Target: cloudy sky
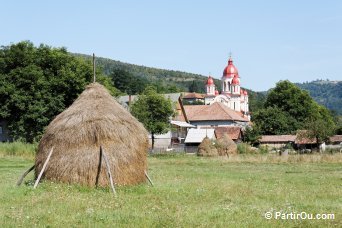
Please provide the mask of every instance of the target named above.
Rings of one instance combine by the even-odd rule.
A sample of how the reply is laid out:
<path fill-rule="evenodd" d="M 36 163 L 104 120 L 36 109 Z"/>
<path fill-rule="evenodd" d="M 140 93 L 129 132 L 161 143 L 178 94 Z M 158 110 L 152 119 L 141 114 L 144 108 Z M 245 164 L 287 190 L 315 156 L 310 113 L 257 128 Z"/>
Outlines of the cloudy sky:
<path fill-rule="evenodd" d="M 204 1 L 181 0 L 109 1 L 100 0 L 96 1 L 41 1 L 37 0 L 27 1 L 11 0 L 13 1 L 2 1 L 0 17 L 1 22 L 0 45 L 7 45 L 28 39 L 37 45 L 41 43 L 58 47 L 66 47 L 69 51 L 100 56 L 135 64 L 167 69 L 178 70 L 206 75 L 210 73 L 216 78 L 220 78 L 231 51 L 236 66 L 240 72 L 242 86 L 258 91 L 266 90 L 274 86 L 277 81 L 287 79 L 293 82 L 303 82 L 319 79 L 342 80 L 342 1 L 291 0 L 229 1 L 210 0 Z"/>

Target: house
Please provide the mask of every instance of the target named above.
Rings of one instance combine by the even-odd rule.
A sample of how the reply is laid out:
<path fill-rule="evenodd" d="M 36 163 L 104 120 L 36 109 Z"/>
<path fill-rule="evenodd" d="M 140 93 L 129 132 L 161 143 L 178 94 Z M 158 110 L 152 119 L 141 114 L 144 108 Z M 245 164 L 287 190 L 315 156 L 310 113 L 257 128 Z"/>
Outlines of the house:
<path fill-rule="evenodd" d="M 12 139 L 9 134 L 9 131 L 7 126 L 7 122 L 4 120 L 0 120 L 0 142 L 5 142 L 12 141 Z"/>
<path fill-rule="evenodd" d="M 204 104 L 205 97 L 202 94 L 193 92 L 194 93 L 186 93 L 182 98 L 183 103 L 186 104 Z"/>
<path fill-rule="evenodd" d="M 259 141 L 261 145 L 268 146 L 266 147 L 278 149 L 284 147 L 289 143 L 293 145 L 295 141 L 296 137 L 296 135 L 263 135 Z"/>
<path fill-rule="evenodd" d="M 198 128 L 209 127 L 216 128 L 214 127 L 234 126 L 246 127 L 249 123 L 249 120 L 240 113 L 231 109 L 225 105 L 219 102 L 216 102 L 210 105 L 184 105 L 184 109 L 187 119 L 190 124 L 194 125 Z"/>
<path fill-rule="evenodd" d="M 217 139 L 221 138 L 224 134 L 228 134 L 226 135 L 235 142 L 241 142 L 242 138 L 242 128 L 238 126 L 230 126 L 226 127 L 216 127 L 215 130 L 215 135 Z"/>

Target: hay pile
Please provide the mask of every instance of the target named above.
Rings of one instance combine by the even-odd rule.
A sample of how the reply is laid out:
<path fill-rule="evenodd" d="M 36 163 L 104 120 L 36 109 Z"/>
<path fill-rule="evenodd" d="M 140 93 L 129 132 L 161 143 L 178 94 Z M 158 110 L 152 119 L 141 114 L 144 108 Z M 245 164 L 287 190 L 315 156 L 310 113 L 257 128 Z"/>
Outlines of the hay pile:
<path fill-rule="evenodd" d="M 37 177 L 46 159 L 51 148 L 54 147 L 53 153 L 43 176 L 44 179 L 69 183 L 77 183 L 82 185 L 95 186 L 97 176 L 99 186 L 109 186 L 106 170 L 105 162 L 102 161 L 99 173 L 100 149 L 101 144 L 108 158 L 114 181 L 118 185 L 131 185 L 140 183 L 146 180 L 144 173 L 147 167 L 148 134 L 143 125 L 139 122 L 113 98 L 103 86 L 97 83 L 91 83 L 86 89 L 71 106 L 56 117 L 48 126 L 39 144 L 38 151 L 35 162 L 35 175 Z"/>
<path fill-rule="evenodd" d="M 213 146 L 212 140 L 211 140 L 207 137 L 206 136 L 198 147 L 198 151 L 197 154 L 198 156 L 202 156 L 209 157 L 218 156 L 218 152 L 214 145 Z"/>
<path fill-rule="evenodd" d="M 216 147 L 218 151 L 218 155 L 221 156 L 228 156 L 233 154 L 237 154 L 237 146 L 233 140 L 229 138 L 227 134 L 224 134 L 222 137 L 217 140 Z"/>

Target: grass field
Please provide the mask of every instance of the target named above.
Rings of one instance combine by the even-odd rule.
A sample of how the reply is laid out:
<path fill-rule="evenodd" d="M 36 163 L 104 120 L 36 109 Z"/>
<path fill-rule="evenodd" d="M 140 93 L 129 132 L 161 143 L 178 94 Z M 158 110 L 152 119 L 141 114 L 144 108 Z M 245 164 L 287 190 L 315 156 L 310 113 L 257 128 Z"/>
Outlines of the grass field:
<path fill-rule="evenodd" d="M 290 227 L 342 227 L 342 162 L 321 162 L 317 160 L 286 162 L 275 159 L 259 159 L 255 156 L 228 160 L 202 158 L 186 155 L 148 157 L 149 172 L 155 186 L 151 188 L 148 184 L 132 187 L 121 187 L 117 189 L 119 195 L 115 198 L 108 189 L 90 189 L 85 187 L 47 182 L 42 183 L 34 191 L 32 186 L 33 178 L 32 174 L 25 178 L 26 183 L 19 187 L 14 186 L 18 178 L 33 163 L 32 159 L 6 155 L 0 157 L 0 227 L 30 227 L 34 226 L 43 227 Z M 267 211 L 289 213 L 305 212 L 310 214 L 325 213 L 334 213 L 335 218 L 328 220 L 295 220 L 265 219 L 264 215 Z"/>

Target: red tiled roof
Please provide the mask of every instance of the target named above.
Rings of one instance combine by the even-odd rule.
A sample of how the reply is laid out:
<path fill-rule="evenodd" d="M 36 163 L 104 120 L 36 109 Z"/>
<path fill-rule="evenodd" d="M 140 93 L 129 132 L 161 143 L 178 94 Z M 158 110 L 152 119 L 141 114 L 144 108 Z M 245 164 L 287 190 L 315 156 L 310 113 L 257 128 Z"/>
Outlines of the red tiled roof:
<path fill-rule="evenodd" d="M 294 142 L 296 138 L 296 136 L 294 135 L 263 135 L 259 141 L 262 143 L 274 143 L 281 142 L 279 143 Z"/>
<path fill-rule="evenodd" d="M 216 127 L 215 130 L 215 135 L 217 139 L 221 138 L 224 134 L 227 134 L 229 138 L 233 140 L 237 140 L 237 139 L 241 138 L 241 127 L 235 126 L 230 126 L 228 127 Z"/>
<path fill-rule="evenodd" d="M 184 105 L 184 107 L 187 117 L 189 121 L 195 121 L 216 120 L 228 120 L 237 121 L 248 122 L 250 121 L 246 118 L 242 117 L 242 114 L 229 108 L 223 104 L 218 102 L 216 102 L 211 105 Z"/>
<path fill-rule="evenodd" d="M 204 96 L 202 94 L 193 92 L 194 93 L 189 93 L 184 96 L 183 99 L 204 99 Z"/>
<path fill-rule="evenodd" d="M 329 141 L 333 143 L 337 143 L 342 142 L 342 135 L 333 135 L 335 136 L 331 136 L 329 140 Z"/>

